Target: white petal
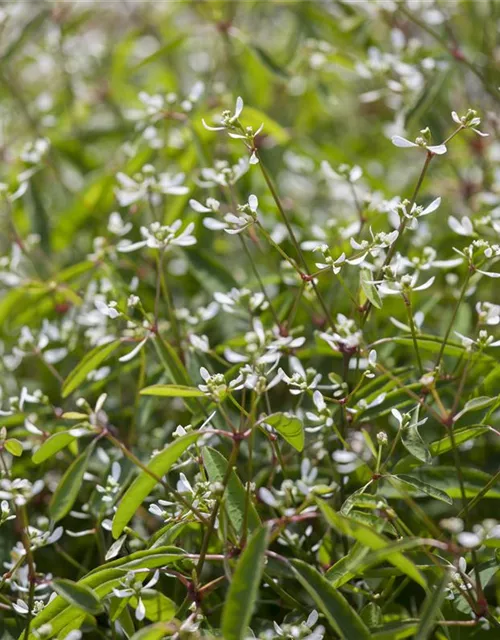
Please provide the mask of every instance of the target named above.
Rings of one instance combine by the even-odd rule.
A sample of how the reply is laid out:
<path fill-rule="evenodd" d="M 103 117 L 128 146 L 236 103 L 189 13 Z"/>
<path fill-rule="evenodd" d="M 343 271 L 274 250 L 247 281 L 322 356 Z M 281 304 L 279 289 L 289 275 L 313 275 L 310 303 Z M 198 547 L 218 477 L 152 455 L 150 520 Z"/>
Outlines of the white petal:
<path fill-rule="evenodd" d="M 404 148 L 414 147 L 418 147 L 419 146 L 415 143 L 405 138 L 395 135 L 397 136 L 392 136 L 391 140 L 393 144 L 397 147 Z"/>
<path fill-rule="evenodd" d="M 211 230 L 222 230 L 226 228 L 227 224 L 224 222 L 217 220 L 214 218 L 210 217 L 206 217 L 203 221 L 203 226 L 208 229 Z"/>
<path fill-rule="evenodd" d="M 225 129 L 225 127 L 221 126 L 212 126 L 208 125 L 204 119 L 202 119 L 202 123 L 205 129 L 206 129 L 210 131 L 221 131 Z"/>
<path fill-rule="evenodd" d="M 194 199 L 189 199 L 189 204 L 193 210 L 199 213 L 210 213 L 211 209 Z"/>
<path fill-rule="evenodd" d="M 435 276 L 432 276 L 430 279 L 421 285 L 417 287 L 414 288 L 413 291 L 419 291 L 427 289 L 432 286 L 433 283 L 435 279 Z"/>
<path fill-rule="evenodd" d="M 236 105 L 234 115 L 237 119 L 241 114 L 244 106 L 243 99 L 239 96 L 236 101 Z"/>
<path fill-rule="evenodd" d="M 433 212 L 434 211 L 440 206 L 441 202 L 441 197 L 438 197 L 425 208 L 421 214 L 423 217 L 423 215 L 427 215 Z"/>
<path fill-rule="evenodd" d="M 248 199 L 248 203 L 249 205 L 251 210 L 255 212 L 257 210 L 258 206 L 258 201 L 257 196 L 256 196 L 253 194 L 251 194 Z"/>
<path fill-rule="evenodd" d="M 442 144 L 440 145 L 432 146 L 428 146 L 427 149 L 433 153 L 437 155 L 442 155 L 446 153 L 447 149 L 446 145 Z"/>
<path fill-rule="evenodd" d="M 120 363 L 121 362 L 127 362 L 134 358 L 136 354 L 140 351 L 145 344 L 148 338 L 144 338 L 140 343 L 138 343 L 134 349 L 125 355 L 119 358 Z"/>

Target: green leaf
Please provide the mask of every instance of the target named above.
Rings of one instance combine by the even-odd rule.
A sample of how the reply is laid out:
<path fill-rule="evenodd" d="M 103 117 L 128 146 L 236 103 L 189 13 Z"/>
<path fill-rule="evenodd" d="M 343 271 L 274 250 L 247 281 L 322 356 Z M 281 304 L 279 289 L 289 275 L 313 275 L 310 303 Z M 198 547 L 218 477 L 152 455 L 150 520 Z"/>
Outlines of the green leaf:
<path fill-rule="evenodd" d="M 197 248 L 197 251 L 187 251 L 186 255 L 189 261 L 190 271 L 204 289 L 213 296 L 214 292 L 225 291 L 238 286 L 231 271 L 222 263 L 216 260 L 212 254 Z"/>
<path fill-rule="evenodd" d="M 353 492 L 344 502 L 339 512 L 343 515 L 348 516 L 351 510 L 358 504 L 363 500 L 363 495 L 364 493 L 372 483 L 370 480 L 368 483 L 363 486 L 359 489 Z M 377 501 L 377 498 L 374 496 L 369 496 L 369 499 L 373 501 Z"/>
<path fill-rule="evenodd" d="M 473 411 L 477 411 L 481 409 L 485 408 L 496 402 L 497 398 L 494 398 L 485 396 L 481 396 L 468 401 L 462 410 L 454 416 L 453 421 L 455 422 L 459 420 L 462 416 L 469 412 Z"/>
<path fill-rule="evenodd" d="M 4 441 L 4 445 L 5 449 L 12 455 L 16 457 L 21 456 L 23 452 L 23 448 L 22 443 L 18 440 L 14 438 L 10 438 Z"/>
<path fill-rule="evenodd" d="M 291 138 L 290 133 L 274 120 L 272 119 L 265 113 L 252 107 L 245 105 L 241 120 L 245 126 L 251 125 L 256 130 L 263 122 L 264 126 L 262 133 L 264 135 L 272 137 L 279 144 L 286 144 Z"/>
<path fill-rule="evenodd" d="M 145 388 L 140 391 L 140 395 L 146 395 L 166 397 L 204 397 L 205 394 L 197 388 L 180 385 L 170 384 L 157 384 Z"/>
<path fill-rule="evenodd" d="M 451 498 L 456 499 L 461 498 L 461 492 L 455 466 L 446 466 L 439 465 L 412 470 L 407 476 L 414 478 L 443 491 Z M 464 482 L 465 493 L 467 498 L 475 497 L 490 482 L 491 478 L 489 474 L 477 469 L 463 467 L 462 471 Z M 384 484 L 380 491 L 382 495 L 392 498 L 400 495 L 399 491 L 388 485 Z M 493 485 L 483 497 L 500 499 L 500 487 Z"/>
<path fill-rule="evenodd" d="M 168 471 L 189 446 L 195 442 L 202 433 L 196 432 L 184 436 L 174 441 L 162 451 L 155 455 L 153 459 L 148 463 L 147 468 L 150 473 L 142 470 L 139 475 L 125 493 L 120 503 L 113 519 L 112 533 L 115 539 L 119 537 L 123 530 L 135 513 L 138 508 L 153 489 L 157 483 Z"/>
<path fill-rule="evenodd" d="M 317 498 L 317 502 L 328 523 L 339 532 L 355 539 L 359 542 L 373 550 L 383 549 L 390 546 L 392 542 L 372 528 L 351 518 L 347 518 L 334 512 L 331 507 Z M 413 580 L 425 588 L 426 581 L 413 562 L 407 558 L 402 553 L 395 551 L 387 557 L 387 561 L 400 570 Z"/>
<path fill-rule="evenodd" d="M 152 589 L 141 589 L 141 599 L 145 607 L 146 613 L 146 618 L 154 622 L 168 622 L 174 618 L 177 606 L 172 600 L 168 598 L 160 592 Z M 132 607 L 136 608 L 138 604 L 138 599 L 133 595 L 130 600 Z"/>
<path fill-rule="evenodd" d="M 239 478 L 233 469 L 230 474 L 225 493 L 225 505 L 230 521 L 238 535 L 242 533 L 243 524 L 245 515 L 246 493 L 245 489 Z M 224 456 L 216 450 L 210 447 L 205 447 L 202 452 L 203 462 L 207 470 L 210 482 L 213 483 L 217 482 L 222 483 L 227 471 L 228 462 Z M 252 501 L 249 502 L 248 509 L 248 516 L 247 521 L 249 530 L 252 531 L 261 525 L 260 519 Z"/>
<path fill-rule="evenodd" d="M 402 623 L 399 621 L 393 621 L 384 625 L 381 630 L 376 631 L 373 635 L 373 640 L 402 640 L 413 637 L 417 629 L 417 623 Z"/>
<path fill-rule="evenodd" d="M 232 579 L 223 609 L 221 626 L 224 640 L 243 640 L 246 636 L 246 632 L 250 623 L 258 592 L 259 586 L 264 568 L 265 558 L 268 542 L 268 531 L 266 527 L 260 527 L 253 533 L 238 561 Z"/>
<path fill-rule="evenodd" d="M 416 478 L 406 475 L 393 475 L 388 478 L 391 483 L 395 479 L 403 484 L 411 487 L 431 497 L 446 503 L 450 505 L 453 504 L 453 500 L 443 491 Z"/>
<path fill-rule="evenodd" d="M 96 568 L 89 573 L 76 584 L 85 585 L 93 589 L 98 597 L 102 600 L 112 592 L 113 588 L 118 587 L 123 579 L 124 574 L 129 570 L 135 571 L 143 569 L 144 573 L 135 574 L 139 577 L 146 576 L 150 569 L 164 568 L 183 558 L 182 551 L 174 547 L 165 547 L 152 550 L 139 551 Z M 38 640 L 39 636 L 33 632 L 46 623 L 52 626 L 52 637 L 57 635 L 60 631 L 72 622 L 80 610 L 66 602 L 63 598 L 58 596 L 49 603 L 45 607 L 33 620 L 29 640 Z"/>
<path fill-rule="evenodd" d="M 170 379 L 174 383 L 178 385 L 190 387 L 191 383 L 189 376 L 185 367 L 174 348 L 165 340 L 158 335 L 153 339 L 153 343 L 159 357 Z M 186 406 L 192 413 L 196 413 L 201 408 L 200 400 L 195 400 L 187 399 L 184 401 Z"/>
<path fill-rule="evenodd" d="M 88 374 L 97 368 L 120 346 L 121 342 L 118 340 L 112 342 L 97 346 L 86 355 L 67 377 L 62 388 L 62 397 L 65 398 L 78 388 L 81 383 L 84 382 Z"/>
<path fill-rule="evenodd" d="M 249 45 L 263 64 L 272 72 L 281 78 L 285 80 L 289 78 L 288 72 L 272 59 L 272 57 L 261 47 L 250 42 L 249 41 Z"/>
<path fill-rule="evenodd" d="M 379 309 L 382 307 L 382 301 L 376 287 L 372 282 L 373 278 L 373 275 L 370 270 L 366 269 L 361 269 L 360 274 L 360 284 L 363 291 L 367 298 L 371 303 L 375 307 Z"/>
<path fill-rule="evenodd" d="M 63 476 L 57 488 L 52 497 L 49 507 L 49 511 L 52 518 L 56 522 L 64 517 L 71 509 L 80 492 L 84 474 L 95 444 L 94 440 L 83 453 L 74 460 Z"/>
<path fill-rule="evenodd" d="M 157 623 L 146 627 L 136 632 L 131 638 L 131 640 L 162 640 L 164 637 L 174 635 L 178 630 L 178 626 L 173 623 L 164 623 Z"/>
<path fill-rule="evenodd" d="M 474 425 L 454 430 L 454 436 L 456 445 L 458 446 L 463 443 L 481 436 L 491 430 L 487 427 L 482 425 Z M 452 441 L 450 435 L 429 444 L 429 451 L 432 457 L 446 453 L 452 449 Z M 393 470 L 397 474 L 409 471 L 415 467 L 420 465 L 420 461 L 415 460 L 413 457 L 407 456 L 397 462 Z"/>
<path fill-rule="evenodd" d="M 415 640 L 426 640 L 431 636 L 435 621 L 438 616 L 446 594 L 445 590 L 451 578 L 450 571 L 446 568 L 443 575 L 437 585 L 428 594 L 424 602 L 419 616 L 420 620 L 415 638 Z"/>
<path fill-rule="evenodd" d="M 35 464 L 39 464 L 54 455 L 58 452 L 63 449 L 76 439 L 76 436 L 72 435 L 69 431 L 62 431 L 54 434 L 49 437 L 32 456 L 32 460 Z"/>
<path fill-rule="evenodd" d="M 409 453 L 422 462 L 429 463 L 432 458 L 430 453 L 418 430 L 418 419 L 419 413 L 418 408 L 413 412 L 410 424 L 407 426 L 402 428 L 401 433 L 401 441 Z"/>
<path fill-rule="evenodd" d="M 292 446 L 298 451 L 301 452 L 304 447 L 304 431 L 303 426 L 300 420 L 294 416 L 281 412 L 268 415 L 263 421 L 274 429 Z"/>
<path fill-rule="evenodd" d="M 371 636 L 367 627 L 357 613 L 349 604 L 342 594 L 329 583 L 315 568 L 300 560 L 295 559 L 290 562 L 295 576 L 302 586 L 309 594 L 317 607 L 325 616 L 332 629 L 343 638 L 355 640 L 370 640 Z"/>
<path fill-rule="evenodd" d="M 54 591 L 69 603 L 91 614 L 97 614 L 102 611 L 102 605 L 96 593 L 88 586 L 83 584 L 79 584 L 67 579 L 57 579 L 52 582 Z"/>

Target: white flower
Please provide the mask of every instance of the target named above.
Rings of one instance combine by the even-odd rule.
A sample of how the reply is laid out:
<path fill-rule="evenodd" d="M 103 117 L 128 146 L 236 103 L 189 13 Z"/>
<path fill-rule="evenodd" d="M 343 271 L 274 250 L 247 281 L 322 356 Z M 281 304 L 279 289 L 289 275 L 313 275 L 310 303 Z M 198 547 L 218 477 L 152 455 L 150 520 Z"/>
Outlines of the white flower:
<path fill-rule="evenodd" d="M 407 139 L 397 135 L 392 136 L 391 140 L 394 145 L 401 148 L 408 148 L 412 147 L 423 148 L 429 152 L 436 155 L 441 155 L 446 153 L 447 149 L 444 144 L 436 145 L 427 145 L 423 138 L 416 138 L 421 142 L 413 142 Z"/>
<path fill-rule="evenodd" d="M 478 547 L 481 543 L 481 538 L 477 533 L 463 531 L 463 532 L 458 533 L 457 538 L 458 543 L 463 547 L 469 549 Z"/>
<path fill-rule="evenodd" d="M 121 314 L 117 309 L 117 301 L 110 301 L 108 305 L 102 299 L 96 299 L 94 303 L 99 312 L 108 317 L 114 319 L 120 316 Z"/>
<path fill-rule="evenodd" d="M 237 121 L 242 112 L 244 105 L 242 97 L 237 97 L 234 113 L 229 112 L 231 111 L 223 111 L 221 118 L 221 126 L 211 126 L 206 123 L 204 119 L 202 119 L 203 126 L 208 130 L 213 131 L 219 131 L 227 129 L 234 129 Z"/>
<path fill-rule="evenodd" d="M 117 246 L 118 251 L 126 253 L 134 251 L 144 247 L 166 250 L 172 246 L 178 246 L 182 247 L 189 246 L 196 244 L 196 238 L 192 234 L 195 226 L 193 222 L 189 223 L 181 232 L 181 220 L 177 220 L 171 225 L 162 225 L 158 222 L 154 222 L 148 227 L 141 227 L 140 232 L 144 239 L 140 241 L 133 243 L 127 240 L 121 241 Z"/>
<path fill-rule="evenodd" d="M 448 224 L 451 229 L 456 233 L 462 236 L 474 236 L 474 229 L 471 220 L 467 216 L 462 217 L 461 221 L 457 220 L 454 216 L 448 216 Z"/>
<path fill-rule="evenodd" d="M 121 236 L 125 235 L 131 230 L 133 226 L 131 222 L 125 223 L 124 222 L 119 212 L 112 212 L 109 217 L 108 224 L 108 230 L 112 233 L 116 235 Z"/>
<path fill-rule="evenodd" d="M 479 131 L 476 127 L 481 123 L 481 119 L 477 116 L 477 112 L 471 109 L 469 109 L 466 114 L 467 115 L 461 117 L 454 111 L 451 112 L 452 118 L 454 122 L 465 128 L 470 128 L 477 134 L 482 137 L 487 137 L 489 134 Z"/>

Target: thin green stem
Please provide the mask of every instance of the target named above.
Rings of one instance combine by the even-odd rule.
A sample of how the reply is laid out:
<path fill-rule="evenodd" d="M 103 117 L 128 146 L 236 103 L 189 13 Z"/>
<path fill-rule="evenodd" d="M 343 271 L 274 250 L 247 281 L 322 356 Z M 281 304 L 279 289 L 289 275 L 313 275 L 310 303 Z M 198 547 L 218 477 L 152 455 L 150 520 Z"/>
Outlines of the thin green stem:
<path fill-rule="evenodd" d="M 440 365 L 447 343 L 450 334 L 459 309 L 461 304 L 464 299 L 472 272 L 470 268 L 469 268 L 465 279 L 458 299 L 453 312 L 440 348 L 440 350 L 436 361 L 435 368 L 438 369 Z"/>

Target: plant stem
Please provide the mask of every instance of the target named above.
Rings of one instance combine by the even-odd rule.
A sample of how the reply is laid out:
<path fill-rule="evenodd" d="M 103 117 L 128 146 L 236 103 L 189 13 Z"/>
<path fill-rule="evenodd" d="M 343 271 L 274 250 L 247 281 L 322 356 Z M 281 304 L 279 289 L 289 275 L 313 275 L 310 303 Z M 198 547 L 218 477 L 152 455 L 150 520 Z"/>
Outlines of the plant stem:
<path fill-rule="evenodd" d="M 464 298 L 472 272 L 469 266 L 466 278 L 465 279 L 458 299 L 441 345 L 441 346 L 436 362 L 435 367 L 437 370 L 440 365 L 449 336 L 460 306 Z"/>
<path fill-rule="evenodd" d="M 375 279 L 375 280 L 379 280 L 383 277 L 384 268 L 390 264 L 395 253 L 397 244 L 404 232 L 409 221 L 409 219 L 404 216 L 402 216 L 398 231 L 398 235 L 396 239 L 390 247 L 384 262 Z M 425 161 L 412 195 L 408 209 L 410 211 L 415 203 L 427 172 L 431 161 L 435 154 L 431 152 L 427 151 Z M 373 305 L 368 300 L 365 313 L 360 326 L 363 327 L 367 320 Z"/>
<path fill-rule="evenodd" d="M 310 272 L 297 239 L 288 218 L 275 187 L 270 177 L 268 172 L 263 163 L 260 154 L 256 151 L 256 155 L 259 161 L 258 163 L 262 174 L 285 225 L 287 228 L 289 235 L 297 253 L 297 255 L 306 275 L 310 277 Z M 325 315 L 326 320 L 332 329 L 335 329 L 335 325 L 332 320 L 322 296 L 313 278 L 310 279 L 312 287 Z"/>
<path fill-rule="evenodd" d="M 233 446 L 226 471 L 222 481 L 222 485 L 223 489 L 214 506 L 206 529 L 201 548 L 198 562 L 196 568 L 196 573 L 199 580 L 203 568 L 211 537 L 214 530 L 219 509 L 232 472 L 233 472 L 233 467 L 238 457 L 240 447 L 240 443 L 237 439 L 233 441 Z"/>
<path fill-rule="evenodd" d="M 414 347 L 418 365 L 420 374 L 421 376 L 424 372 L 423 368 L 419 349 L 418 345 L 415 325 L 413 315 L 411 300 L 410 296 L 411 292 L 403 294 L 403 298 L 407 312 L 408 319 L 412 337 Z"/>

